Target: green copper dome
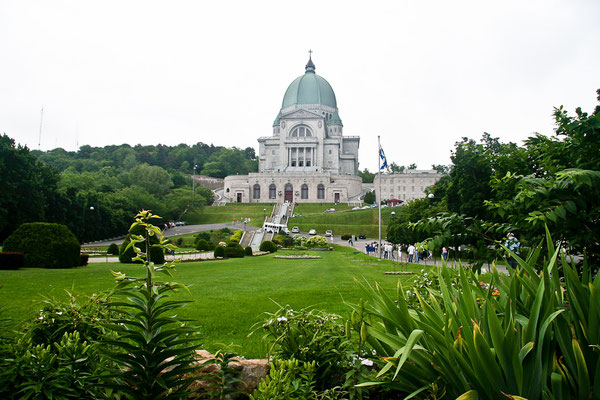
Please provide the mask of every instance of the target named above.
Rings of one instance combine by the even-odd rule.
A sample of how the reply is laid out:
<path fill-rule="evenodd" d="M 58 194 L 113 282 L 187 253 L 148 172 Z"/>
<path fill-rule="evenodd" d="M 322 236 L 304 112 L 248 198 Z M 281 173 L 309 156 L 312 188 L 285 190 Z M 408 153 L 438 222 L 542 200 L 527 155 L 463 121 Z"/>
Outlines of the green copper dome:
<path fill-rule="evenodd" d="M 298 104 L 319 104 L 331 107 L 335 109 L 337 106 L 335 94 L 331 86 L 326 80 L 315 73 L 315 67 L 311 59 L 308 60 L 305 74 L 297 78 L 290 84 L 285 93 L 282 104 L 282 109 Z"/>

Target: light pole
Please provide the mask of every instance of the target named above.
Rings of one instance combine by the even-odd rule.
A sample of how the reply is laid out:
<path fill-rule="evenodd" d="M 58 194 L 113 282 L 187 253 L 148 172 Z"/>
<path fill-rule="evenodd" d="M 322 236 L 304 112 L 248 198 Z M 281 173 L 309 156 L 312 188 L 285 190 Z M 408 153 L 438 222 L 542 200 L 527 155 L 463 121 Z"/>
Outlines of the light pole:
<path fill-rule="evenodd" d="M 194 159 L 193 171 L 192 178 L 193 187 L 193 191 L 192 206 L 194 206 L 195 202 L 195 173 L 197 166 Z"/>
<path fill-rule="evenodd" d="M 263 211 L 263 221 L 265 221 L 266 217 L 266 208 L 264 208 Z"/>

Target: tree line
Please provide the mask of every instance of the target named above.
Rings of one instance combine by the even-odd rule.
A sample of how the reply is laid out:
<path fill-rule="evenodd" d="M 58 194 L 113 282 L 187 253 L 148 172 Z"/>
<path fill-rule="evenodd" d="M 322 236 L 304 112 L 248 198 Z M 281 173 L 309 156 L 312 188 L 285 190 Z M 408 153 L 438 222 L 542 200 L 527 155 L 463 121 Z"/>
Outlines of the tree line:
<path fill-rule="evenodd" d="M 410 243 L 426 241 L 432 249 L 461 245 L 473 248 L 475 258 L 495 257 L 497 253 L 489 252 L 491 248 L 499 249 L 507 232 L 515 232 L 525 247 L 533 247 L 543 240 L 547 228 L 555 239 L 562 241 L 573 252 L 579 254 L 587 253 L 589 260 L 597 266 L 600 259 L 600 118 L 600 104 L 590 114 L 577 108 L 572 116 L 563 106 L 556 108 L 553 113 L 556 124 L 555 134 L 548 136 L 536 132 L 521 144 L 505 143 L 487 133 L 478 141 L 466 137 L 456 143 L 451 156 L 452 163 L 447 172 L 436 184 L 427 190 L 434 197 L 415 200 L 403 208 L 389 225 L 388 239 L 398 243 Z M 600 103 L 600 89 L 597 97 Z"/>
<path fill-rule="evenodd" d="M 0 184 L 3 194 L 0 198 L 0 243 L 23 222 L 39 221 L 66 224 L 81 242 L 104 239 L 124 234 L 128 230 L 132 216 L 142 209 L 150 209 L 167 221 L 186 219 L 193 221 L 200 213 L 204 205 L 212 203 L 213 195 L 209 189 L 197 186 L 194 192 L 190 176 L 193 172 L 219 178 L 234 174 L 245 174 L 256 170 L 257 162 L 253 148 L 245 149 L 218 147 L 201 143 L 190 146 L 183 144 L 175 146 L 130 146 L 126 144 L 101 147 L 82 146 L 77 152 L 70 152 L 60 148 L 43 152 L 30 150 L 5 134 L 0 139 Z"/>

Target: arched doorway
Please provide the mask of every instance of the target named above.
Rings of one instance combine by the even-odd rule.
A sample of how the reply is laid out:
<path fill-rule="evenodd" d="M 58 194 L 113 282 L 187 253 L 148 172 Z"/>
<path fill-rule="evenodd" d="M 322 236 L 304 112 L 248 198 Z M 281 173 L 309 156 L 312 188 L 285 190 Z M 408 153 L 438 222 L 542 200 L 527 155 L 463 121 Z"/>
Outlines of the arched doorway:
<path fill-rule="evenodd" d="M 293 201 L 293 188 L 292 184 L 288 183 L 285 186 L 284 200 L 289 202 L 292 203 Z"/>

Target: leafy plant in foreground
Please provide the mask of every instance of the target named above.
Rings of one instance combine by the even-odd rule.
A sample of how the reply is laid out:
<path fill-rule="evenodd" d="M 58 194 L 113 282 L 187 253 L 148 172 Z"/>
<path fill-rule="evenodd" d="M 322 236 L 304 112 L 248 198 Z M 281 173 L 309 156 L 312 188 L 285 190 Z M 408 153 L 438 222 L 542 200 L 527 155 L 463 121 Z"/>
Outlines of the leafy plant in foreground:
<path fill-rule="evenodd" d="M 591 274 L 585 266 L 582 277 L 562 258 L 565 281 L 561 283 L 558 270 L 560 248 L 556 248 L 547 232 L 546 243 L 548 256 L 539 275 L 534 268 L 541 256 L 540 245 L 524 260 L 512 253 L 520 266 L 510 275 L 501 275 L 494 269 L 489 285 L 480 286 L 478 276 L 467 270 L 460 270 L 460 287 L 453 287 L 451 276 L 446 268 L 440 271 L 440 293 L 430 291 L 428 298 L 417 293 L 422 309 L 410 309 L 401 287 L 395 302 L 378 286 L 362 285 L 369 296 L 367 311 L 374 321 L 366 326 L 367 341 L 388 364 L 378 373 L 387 386 L 418 398 L 425 398 L 435 384 L 453 398 L 469 393 L 470 398 L 504 399 L 506 394 L 525 397 L 530 400 L 543 399 L 600 398 L 600 360 L 598 348 L 600 341 L 600 278 L 591 279 Z"/>
<path fill-rule="evenodd" d="M 167 293 L 186 286 L 178 283 L 157 281 L 155 274 L 159 272 L 171 276 L 170 271 L 175 265 L 171 263 L 156 265 L 150 261 L 148 253 L 141 250 L 140 242 L 144 244 L 144 249 L 150 249 L 151 237 L 156 238 L 161 248 L 175 249 L 163 236 L 161 230 L 150 223 L 150 219 L 159 218 L 148 211 L 140 211 L 129 231 L 142 230 L 143 234 L 130 234 L 130 241 L 126 249 L 132 248 L 137 255 L 131 261 L 143 263 L 146 274 L 145 278 L 131 277 L 121 273 L 113 273 L 118 283 L 114 291 L 115 295 L 124 298 L 124 301 L 110 303 L 110 307 L 120 312 L 122 316 L 106 327 L 117 334 L 117 338 L 104 341 L 108 346 L 108 357 L 116 362 L 120 368 L 118 376 L 122 380 L 113 386 L 137 399 L 153 399 L 157 398 L 176 399 L 184 399 L 190 394 L 188 388 L 191 380 L 183 376 L 192 371 L 195 336 L 194 328 L 184 325 L 183 321 L 172 315 L 173 311 L 183 306 L 187 301 L 167 300 Z"/>

